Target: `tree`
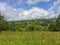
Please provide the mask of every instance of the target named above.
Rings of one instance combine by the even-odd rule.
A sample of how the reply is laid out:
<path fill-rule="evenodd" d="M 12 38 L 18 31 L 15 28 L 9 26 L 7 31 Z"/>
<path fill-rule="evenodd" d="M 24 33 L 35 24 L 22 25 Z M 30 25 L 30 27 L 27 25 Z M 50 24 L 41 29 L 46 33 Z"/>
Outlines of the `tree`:
<path fill-rule="evenodd" d="M 0 31 L 4 31 L 8 29 L 8 22 L 5 20 L 3 15 L 1 13 L 0 15 Z"/>
<path fill-rule="evenodd" d="M 56 31 L 56 23 L 51 23 L 48 29 L 50 30 L 48 31 Z"/>
<path fill-rule="evenodd" d="M 49 28 L 49 31 L 60 31 L 60 13 L 58 17 L 59 18 L 56 18 L 55 22 L 54 19 L 52 23 L 51 21 Z"/>
<path fill-rule="evenodd" d="M 60 14 L 59 14 L 57 19 L 56 22 L 56 30 L 59 31 L 60 31 Z"/>

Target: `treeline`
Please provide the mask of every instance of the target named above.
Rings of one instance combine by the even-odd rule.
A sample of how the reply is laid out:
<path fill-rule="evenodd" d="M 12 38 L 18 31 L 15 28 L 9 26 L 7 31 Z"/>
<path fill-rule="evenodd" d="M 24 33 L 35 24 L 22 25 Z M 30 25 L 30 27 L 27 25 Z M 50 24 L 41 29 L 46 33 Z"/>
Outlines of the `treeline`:
<path fill-rule="evenodd" d="M 5 17 L 0 14 L 0 31 L 60 31 L 60 16 L 59 14 L 58 18 L 45 19 L 41 19 L 29 20 L 16 21 L 7 21 L 3 18 Z"/>

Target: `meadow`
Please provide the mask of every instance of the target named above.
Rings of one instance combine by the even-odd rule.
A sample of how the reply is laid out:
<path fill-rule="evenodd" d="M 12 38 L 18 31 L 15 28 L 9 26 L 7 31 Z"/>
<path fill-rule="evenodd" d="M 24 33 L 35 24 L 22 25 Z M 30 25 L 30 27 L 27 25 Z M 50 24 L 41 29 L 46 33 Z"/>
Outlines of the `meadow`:
<path fill-rule="evenodd" d="M 5 31 L 1 31 L 3 32 L 0 32 L 0 45 L 60 45 L 60 32 L 52 32 L 44 31 L 46 32 L 42 31 L 41 32 L 39 31 L 34 31 L 28 32 L 30 31 L 22 32 L 14 31 L 16 32 Z"/>

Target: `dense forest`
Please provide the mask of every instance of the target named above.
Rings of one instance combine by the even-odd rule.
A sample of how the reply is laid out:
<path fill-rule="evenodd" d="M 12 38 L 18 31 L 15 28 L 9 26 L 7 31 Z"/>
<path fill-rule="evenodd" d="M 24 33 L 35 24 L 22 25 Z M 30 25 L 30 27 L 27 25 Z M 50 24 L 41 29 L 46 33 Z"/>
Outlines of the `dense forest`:
<path fill-rule="evenodd" d="M 59 16 L 56 18 L 44 19 L 38 19 L 32 20 L 28 20 L 16 21 L 9 21 L 5 20 L 4 16 L 0 14 L 0 31 L 60 31 L 60 13 Z"/>

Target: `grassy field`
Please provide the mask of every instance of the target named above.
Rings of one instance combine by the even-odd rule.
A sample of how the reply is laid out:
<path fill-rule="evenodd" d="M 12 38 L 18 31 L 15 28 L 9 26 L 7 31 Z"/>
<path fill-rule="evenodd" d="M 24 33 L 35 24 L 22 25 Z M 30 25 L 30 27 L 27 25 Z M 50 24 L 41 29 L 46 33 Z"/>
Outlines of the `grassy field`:
<path fill-rule="evenodd" d="M 60 32 L 40 32 L 36 31 L 34 32 L 1 32 L 0 35 L 0 45 L 60 45 Z"/>

